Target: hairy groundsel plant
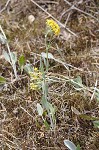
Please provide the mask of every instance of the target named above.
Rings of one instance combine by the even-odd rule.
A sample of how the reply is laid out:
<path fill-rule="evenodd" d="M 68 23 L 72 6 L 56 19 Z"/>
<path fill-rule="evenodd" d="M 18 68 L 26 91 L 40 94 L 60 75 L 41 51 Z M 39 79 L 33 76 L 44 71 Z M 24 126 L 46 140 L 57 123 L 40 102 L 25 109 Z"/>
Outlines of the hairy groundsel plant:
<path fill-rule="evenodd" d="M 49 53 L 48 54 L 51 44 L 51 42 L 49 38 L 49 34 L 51 34 L 51 37 L 55 36 L 53 35 L 58 36 L 60 32 L 60 28 L 57 23 L 53 20 L 51 19 L 47 19 L 46 24 L 45 40 L 46 52 L 46 60 L 44 58 L 44 61 L 46 61 L 45 63 L 46 70 L 44 73 L 44 69 L 43 59 L 41 56 L 40 67 L 43 75 L 42 90 L 42 95 L 43 93 L 41 104 L 42 102 L 42 106 L 46 109 L 50 120 L 51 128 L 53 129 L 55 127 L 56 121 L 55 114 L 56 110 L 54 106 L 48 101 L 48 81 L 46 79 L 46 74 L 48 73 L 49 65 L 48 55 Z"/>
<path fill-rule="evenodd" d="M 51 127 L 51 129 L 55 129 L 54 128 L 56 124 L 55 112 L 56 112 L 55 106 L 54 106 L 49 102 L 48 97 L 49 99 L 48 94 L 48 82 L 47 75 L 49 67 L 49 61 L 48 52 L 51 45 L 50 38 L 49 40 L 49 35 L 51 35 L 51 37 L 56 36 L 58 36 L 60 32 L 60 28 L 57 23 L 53 20 L 51 19 L 47 19 L 46 24 L 45 40 L 46 52 L 46 57 L 45 57 L 46 59 L 43 58 L 41 54 L 40 63 L 40 67 L 39 71 L 37 68 L 35 68 L 32 70 L 34 71 L 29 73 L 30 77 L 30 89 L 33 90 L 41 90 L 42 92 L 42 97 L 41 104 L 38 103 L 37 105 L 37 109 L 38 113 L 42 118 L 46 127 Z M 47 116 L 49 117 L 50 121 L 50 126 L 46 120 L 46 116 L 45 115 L 47 111 Z M 44 67 L 45 65 L 45 69 Z"/>

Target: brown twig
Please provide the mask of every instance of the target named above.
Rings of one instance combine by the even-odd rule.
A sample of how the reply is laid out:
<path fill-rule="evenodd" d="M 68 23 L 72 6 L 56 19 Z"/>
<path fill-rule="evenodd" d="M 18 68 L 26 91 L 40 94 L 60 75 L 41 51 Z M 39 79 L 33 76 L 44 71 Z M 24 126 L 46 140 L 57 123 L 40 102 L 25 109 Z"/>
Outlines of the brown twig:
<path fill-rule="evenodd" d="M 37 1 L 37 3 L 44 4 L 60 4 L 58 2 L 52 1 L 45 1 L 41 0 L 43 1 Z"/>
<path fill-rule="evenodd" d="M 8 0 L 3 8 L 0 12 L 1 13 L 6 9 L 8 5 L 11 0 Z"/>
<path fill-rule="evenodd" d="M 90 14 L 78 8 L 74 5 L 73 5 L 69 2 L 66 0 L 64 0 L 70 7 L 65 13 L 64 11 L 64 16 L 68 11 L 69 10 L 70 13 L 70 10 L 76 10 L 88 16 L 89 16 L 94 19 L 98 22 L 99 22 L 99 20 L 97 18 Z"/>

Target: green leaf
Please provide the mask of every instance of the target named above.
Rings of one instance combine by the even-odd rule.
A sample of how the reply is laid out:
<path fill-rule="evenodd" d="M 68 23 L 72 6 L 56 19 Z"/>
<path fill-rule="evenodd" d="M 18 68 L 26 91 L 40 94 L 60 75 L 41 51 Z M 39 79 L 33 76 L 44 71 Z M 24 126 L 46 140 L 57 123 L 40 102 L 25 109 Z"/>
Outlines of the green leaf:
<path fill-rule="evenodd" d="M 94 121 L 93 124 L 94 122 L 94 127 L 99 128 L 99 121 Z"/>
<path fill-rule="evenodd" d="M 11 62 L 9 54 L 5 51 L 3 51 L 3 55 L 6 61 L 10 63 L 11 65 Z"/>
<path fill-rule="evenodd" d="M 78 76 L 78 77 L 70 81 L 74 84 L 74 86 L 77 90 L 81 90 L 83 87 L 82 80 L 80 76 Z"/>
<path fill-rule="evenodd" d="M 4 36 L 0 33 L 0 43 L 5 44 L 7 43 L 7 41 Z"/>
<path fill-rule="evenodd" d="M 24 69 L 27 73 L 32 72 L 33 72 L 33 68 L 31 64 L 26 64 L 24 67 Z"/>
<path fill-rule="evenodd" d="M 46 120 L 44 120 L 44 124 L 48 130 L 49 128 L 50 130 L 50 126 Z"/>
<path fill-rule="evenodd" d="M 41 102 L 43 107 L 46 108 L 47 99 L 46 99 L 44 95 L 43 94 Z"/>
<path fill-rule="evenodd" d="M 37 119 L 35 119 L 36 126 L 39 128 L 41 128 L 41 126 Z"/>
<path fill-rule="evenodd" d="M 47 109 L 51 110 L 50 111 L 51 116 L 52 115 L 53 118 L 55 114 L 55 109 L 51 103 L 47 102 Z"/>
<path fill-rule="evenodd" d="M 41 55 L 43 58 L 47 58 L 47 53 L 43 52 L 42 51 Z M 48 59 L 54 59 L 54 56 L 50 53 L 48 53 Z"/>
<path fill-rule="evenodd" d="M 99 102 L 99 91 L 95 91 L 95 94 L 97 102 Z"/>
<path fill-rule="evenodd" d="M 19 65 L 20 67 L 24 66 L 25 62 L 25 58 L 24 55 L 21 55 L 19 58 Z"/>
<path fill-rule="evenodd" d="M 81 150 L 80 147 L 80 145 L 78 143 L 76 150 Z"/>
<path fill-rule="evenodd" d="M 12 64 L 14 65 L 17 61 L 17 53 L 13 52 L 11 52 L 11 56 Z"/>
<path fill-rule="evenodd" d="M 64 140 L 64 142 L 65 146 L 69 148 L 69 150 L 76 150 L 77 147 L 76 147 L 74 143 L 69 140 Z"/>
<path fill-rule="evenodd" d="M 95 117 L 89 116 L 85 114 L 80 114 L 82 115 L 78 115 L 83 119 L 88 120 L 98 120 L 99 118 L 99 117 Z"/>
<path fill-rule="evenodd" d="M 42 106 L 38 103 L 37 104 L 37 110 L 39 115 L 42 116 L 43 114 L 43 110 Z"/>
<path fill-rule="evenodd" d="M 22 74 L 24 67 L 25 63 L 25 59 L 24 55 L 22 55 L 19 57 L 19 61 L 18 62 L 21 70 L 21 74 Z"/>
<path fill-rule="evenodd" d="M 6 79 L 2 76 L 0 76 L 0 84 L 5 84 L 6 83 Z"/>
<path fill-rule="evenodd" d="M 42 89 L 44 96 L 45 94 L 45 99 L 47 99 L 48 91 L 48 87 L 45 81 L 44 82 L 45 79 L 42 81 Z M 45 77 L 44 75 L 43 78 L 45 78 Z"/>

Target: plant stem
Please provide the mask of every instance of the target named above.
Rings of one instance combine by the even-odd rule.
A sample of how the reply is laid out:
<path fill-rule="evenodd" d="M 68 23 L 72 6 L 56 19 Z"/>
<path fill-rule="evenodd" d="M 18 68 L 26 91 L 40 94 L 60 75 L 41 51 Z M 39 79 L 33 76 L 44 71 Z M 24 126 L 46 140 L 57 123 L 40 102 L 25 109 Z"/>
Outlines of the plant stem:
<path fill-rule="evenodd" d="M 17 65 L 13 64 L 13 62 L 10 49 L 8 42 L 6 42 L 6 44 L 10 58 L 12 67 L 14 72 L 15 78 L 17 78 L 16 66 Z M 6 41 L 7 41 L 7 38 L 0 24 L 0 29 Z"/>
<path fill-rule="evenodd" d="M 48 57 L 48 52 L 50 47 L 50 43 L 51 42 L 47 43 L 47 36 L 49 33 L 48 31 L 45 36 L 45 40 L 46 52 L 47 57 L 46 60 L 47 58 L 46 63 L 46 72 L 48 73 L 49 64 Z"/>

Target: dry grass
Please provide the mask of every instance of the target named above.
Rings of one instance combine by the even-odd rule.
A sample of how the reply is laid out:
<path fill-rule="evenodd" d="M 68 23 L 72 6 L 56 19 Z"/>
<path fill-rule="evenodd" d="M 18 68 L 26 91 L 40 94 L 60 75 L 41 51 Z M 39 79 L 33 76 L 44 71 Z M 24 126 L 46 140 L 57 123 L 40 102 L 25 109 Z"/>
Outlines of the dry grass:
<path fill-rule="evenodd" d="M 31 150 L 67 150 L 63 143 L 64 139 L 69 139 L 76 144 L 80 144 L 82 150 L 99 150 L 99 133 L 97 128 L 94 128 L 93 122 L 90 118 L 89 120 L 82 118 L 74 112 L 72 111 L 72 107 L 76 108 L 79 112 L 95 117 L 99 117 L 99 104 L 94 96 L 91 101 L 91 99 L 93 92 L 84 91 L 78 91 L 74 89 L 72 84 L 63 82 L 57 83 L 53 83 L 49 85 L 49 98 L 50 102 L 54 104 L 57 108 L 56 117 L 56 125 L 55 130 L 47 130 L 43 123 L 42 119 L 38 116 L 36 108 L 36 104 L 41 101 L 41 95 L 40 91 L 30 91 L 28 85 L 29 77 L 24 71 L 23 75 L 19 74 L 20 80 L 10 83 L 12 69 L 8 63 L 0 56 L 0 75 L 1 75 L 8 79 L 9 83 L 8 86 L 3 88 L 0 92 L 0 134 L 0 148 L 6 150 Z M 50 50 L 54 57 L 69 65 L 68 69 L 65 68 L 62 63 L 57 62 L 53 60 L 50 63 L 49 76 L 61 77 L 61 75 L 68 76 L 71 80 L 79 76 L 82 78 L 83 83 L 86 87 L 90 89 L 95 86 L 96 79 L 99 82 L 99 24 L 95 19 L 89 16 L 84 14 L 77 11 L 71 11 L 71 14 L 67 23 L 67 25 L 72 31 L 78 35 L 78 37 L 76 37 L 62 28 L 60 36 L 56 38 Z M 19 57 L 20 53 L 24 53 L 27 61 L 30 61 L 34 66 L 39 67 L 39 55 L 41 52 L 45 52 L 44 36 L 45 26 L 45 21 L 48 16 L 34 5 L 33 3 L 28 0 L 27 1 L 15 1 L 9 2 L 7 7 L 0 15 L 0 23 L 8 39 L 11 51 L 17 51 Z M 58 19 L 61 18 L 61 21 L 64 23 L 68 13 L 62 16 L 66 9 L 70 7 L 64 2 L 64 4 L 61 0 L 57 0 L 57 3 L 39 3 L 39 5 L 46 9 L 53 15 Z M 99 17 L 96 13 L 99 7 L 98 0 L 96 4 L 93 0 L 88 2 L 80 4 L 79 8 L 84 10 L 97 18 Z M 35 16 L 35 20 L 31 25 L 29 22 L 27 17 L 31 14 Z M 7 50 L 5 45 L 0 45 L 0 55 L 3 49 Z M 5 1 L 1 0 L 1 10 L 5 5 Z M 99 88 L 99 83 L 98 83 L 96 88 Z"/>

